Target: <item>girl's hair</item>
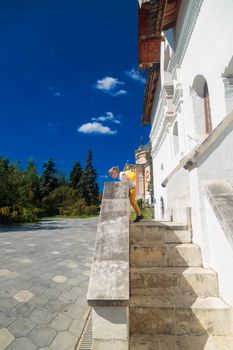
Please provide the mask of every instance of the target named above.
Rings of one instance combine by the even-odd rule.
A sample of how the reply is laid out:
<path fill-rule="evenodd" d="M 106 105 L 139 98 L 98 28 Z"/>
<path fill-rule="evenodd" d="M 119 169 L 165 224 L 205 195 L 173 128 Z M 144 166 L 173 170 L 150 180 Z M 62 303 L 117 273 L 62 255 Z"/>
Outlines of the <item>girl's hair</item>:
<path fill-rule="evenodd" d="M 120 172 L 119 169 L 119 167 L 117 166 L 112 166 L 114 167 L 110 168 L 108 172 L 111 177 L 112 172 L 116 170 L 117 170 L 118 174 Z"/>

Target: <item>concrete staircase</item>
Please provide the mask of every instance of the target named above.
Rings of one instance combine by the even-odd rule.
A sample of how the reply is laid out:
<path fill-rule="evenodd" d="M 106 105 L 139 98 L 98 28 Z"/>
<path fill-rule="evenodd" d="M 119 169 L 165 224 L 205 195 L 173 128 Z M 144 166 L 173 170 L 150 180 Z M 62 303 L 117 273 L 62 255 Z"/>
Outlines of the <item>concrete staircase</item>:
<path fill-rule="evenodd" d="M 233 350 L 233 333 L 232 310 L 218 295 L 218 279 L 215 271 L 202 268 L 202 257 L 199 247 L 192 243 L 191 235 L 186 226 L 170 223 L 150 221 L 144 221 L 137 224 L 131 224 L 130 229 L 130 303 L 129 312 L 130 334 L 130 350 Z"/>

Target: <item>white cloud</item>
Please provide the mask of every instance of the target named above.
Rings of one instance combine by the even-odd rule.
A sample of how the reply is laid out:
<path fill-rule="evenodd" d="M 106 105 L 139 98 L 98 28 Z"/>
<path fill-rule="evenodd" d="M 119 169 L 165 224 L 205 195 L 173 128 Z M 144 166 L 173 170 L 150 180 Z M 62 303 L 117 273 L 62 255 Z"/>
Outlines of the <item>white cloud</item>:
<path fill-rule="evenodd" d="M 116 118 L 112 112 L 106 112 L 106 115 L 104 116 L 96 117 L 98 118 L 93 117 L 92 120 L 93 121 L 99 121 L 103 122 L 110 121 L 116 124 L 120 124 L 122 122 L 118 119 L 116 119 Z"/>
<path fill-rule="evenodd" d="M 121 95 L 126 95 L 127 93 L 127 91 L 125 90 L 120 90 L 113 94 L 114 97 Z"/>
<path fill-rule="evenodd" d="M 134 69 L 133 67 L 131 70 L 125 72 L 132 80 L 137 81 L 143 84 L 145 84 L 146 80 L 139 71 Z"/>
<path fill-rule="evenodd" d="M 88 122 L 90 123 L 86 123 L 80 126 L 77 131 L 80 132 L 88 134 L 102 134 L 115 135 L 117 132 L 117 130 L 112 130 L 107 126 L 105 126 L 98 122 L 92 122 L 94 123 Z"/>
<path fill-rule="evenodd" d="M 120 82 L 117 78 L 110 77 L 106 77 L 102 79 L 97 81 L 96 85 L 96 89 L 107 91 L 109 91 L 113 90 L 119 85 L 124 85 L 124 82 Z"/>
<path fill-rule="evenodd" d="M 102 79 L 97 81 L 95 87 L 97 88 L 95 89 L 101 90 L 110 95 L 114 97 L 116 97 L 122 95 L 126 95 L 127 93 L 127 91 L 125 90 L 121 90 L 117 91 L 118 86 L 120 85 L 124 85 L 125 83 L 121 81 L 120 82 L 118 78 L 108 77 L 106 77 Z"/>

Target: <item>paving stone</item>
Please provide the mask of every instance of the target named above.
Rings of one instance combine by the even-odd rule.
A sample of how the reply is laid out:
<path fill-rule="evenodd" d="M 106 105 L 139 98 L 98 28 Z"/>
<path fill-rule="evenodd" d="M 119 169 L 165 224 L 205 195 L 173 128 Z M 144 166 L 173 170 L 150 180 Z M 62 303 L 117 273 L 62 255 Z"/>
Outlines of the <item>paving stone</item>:
<path fill-rule="evenodd" d="M 50 314 L 50 312 L 45 308 L 38 308 L 34 310 L 30 315 L 30 319 L 32 319 L 36 324 L 45 323 L 46 323 L 47 320 Z"/>
<path fill-rule="evenodd" d="M 82 281 L 79 285 L 79 287 L 81 287 L 85 289 L 86 291 L 88 287 L 88 280 L 86 281 Z"/>
<path fill-rule="evenodd" d="M 17 301 L 11 297 L 7 298 L 0 299 L 0 310 L 3 311 L 8 311 L 12 309 L 17 303 Z"/>
<path fill-rule="evenodd" d="M 23 317 L 25 318 L 20 317 L 22 318 L 17 318 L 9 327 L 10 332 L 16 337 L 21 337 L 25 336 L 35 327 L 35 323 L 31 320 L 28 318 Z"/>
<path fill-rule="evenodd" d="M 16 318 L 17 317 L 11 310 L 10 312 L 4 311 L 0 311 L 0 328 L 4 328 L 9 326 Z"/>
<path fill-rule="evenodd" d="M 43 286 L 39 284 L 40 285 L 33 285 L 35 286 L 30 289 L 32 293 L 36 294 L 40 294 L 44 293 L 47 289 L 47 287 Z"/>
<path fill-rule="evenodd" d="M 83 319 L 83 318 L 80 320 L 73 320 L 69 328 L 69 331 L 77 337 L 79 338 L 81 336 L 83 329 L 85 325 L 86 320 Z"/>
<path fill-rule="evenodd" d="M 50 273 L 45 273 L 40 276 L 42 279 L 49 280 L 53 277 L 53 275 L 50 271 Z"/>
<path fill-rule="evenodd" d="M 63 300 L 57 299 L 58 300 L 53 300 L 49 301 L 45 306 L 47 310 L 48 309 L 51 312 L 56 313 L 63 312 L 64 310 L 67 306 L 67 302 Z"/>
<path fill-rule="evenodd" d="M 10 274 L 6 277 L 11 278 L 16 278 L 20 276 L 20 273 L 16 272 L 10 272 Z"/>
<path fill-rule="evenodd" d="M 87 267 L 90 268 L 91 268 L 92 264 L 90 263 L 86 263 L 83 265 Z"/>
<path fill-rule="evenodd" d="M 67 281 L 67 283 L 71 285 L 72 286 L 78 286 L 80 282 L 81 281 L 77 278 L 69 278 Z"/>
<path fill-rule="evenodd" d="M 85 295 L 86 297 L 86 290 L 84 288 L 80 287 L 73 287 L 72 289 L 71 287 L 70 293 L 78 296 L 83 296 Z"/>
<path fill-rule="evenodd" d="M 88 277 L 90 277 L 90 271 L 88 270 L 89 271 L 84 271 L 83 274 L 84 275 Z"/>
<path fill-rule="evenodd" d="M 70 332 L 66 331 L 67 332 L 62 332 L 58 333 L 52 342 L 50 346 L 53 350 L 70 350 L 74 348 L 78 341 L 77 337 L 76 337 L 72 334 Z"/>
<path fill-rule="evenodd" d="M 71 262 L 66 265 L 66 266 L 72 269 L 74 269 L 78 268 L 79 265 L 77 263 Z"/>
<path fill-rule="evenodd" d="M 44 293 L 44 295 L 50 299 L 56 299 L 61 295 L 62 291 L 58 290 L 60 289 L 52 288 L 48 288 Z"/>
<path fill-rule="evenodd" d="M 35 308 L 34 306 L 29 303 L 19 303 L 10 311 L 17 316 L 26 316 L 30 314 Z"/>
<path fill-rule="evenodd" d="M 31 304 L 38 307 L 40 306 L 44 306 L 49 300 L 49 298 L 44 295 L 34 295 L 30 301 Z"/>
<path fill-rule="evenodd" d="M 9 347 L 7 347 L 7 350 L 37 350 L 37 346 L 32 343 L 28 338 L 24 337 L 20 338 L 18 338 L 13 341 Z"/>
<path fill-rule="evenodd" d="M 68 306 L 67 306 L 64 311 L 64 314 L 75 320 L 80 320 L 82 317 L 85 311 L 85 306 L 82 305 L 72 304 Z"/>
<path fill-rule="evenodd" d="M 30 259 L 25 258 L 18 261 L 23 264 L 27 264 L 32 263 L 32 260 Z"/>
<path fill-rule="evenodd" d="M 10 271 L 7 269 L 0 269 L 0 277 L 2 277 L 6 276 L 10 274 Z"/>
<path fill-rule="evenodd" d="M 60 290 L 62 292 L 68 292 L 71 288 L 72 286 L 70 284 L 66 283 L 60 283 L 62 284 L 57 284 L 56 289 Z"/>
<path fill-rule="evenodd" d="M 97 219 L 85 219 L 83 220 L 52 220 L 33 225 L 26 225 L 26 230 L 22 225 L 6 229 L 0 236 L 0 250 L 4 242 L 11 241 L 8 237 L 12 238 L 11 245 L 5 247 L 0 256 L 0 328 L 8 329 L 16 339 L 8 346 L 9 350 L 35 350 L 55 350 L 50 346 L 56 335 L 61 331 L 64 337 L 57 337 L 53 344 L 57 344 L 57 350 L 59 350 L 60 340 L 64 339 L 65 345 L 76 338 L 75 345 L 79 336 L 84 320 L 86 305 L 84 298 L 87 292 L 88 276 L 82 275 L 89 270 L 92 252 L 88 251 L 89 247 L 94 247 Z M 14 296 L 25 290 L 33 294 L 30 300 L 22 302 L 17 301 Z M 66 280 L 51 280 L 57 276 L 64 276 Z M 17 339 L 28 339 L 29 343 L 23 342 Z M 39 322 L 36 326 L 31 316 Z M 70 298 L 61 300 L 62 295 Z M 80 246 L 80 242 L 89 246 Z M 67 349 L 74 350 L 74 345 Z M 64 243 L 71 243 L 70 247 Z M 41 308 L 47 311 L 40 312 Z M 33 248 L 36 243 L 37 249 Z"/>
<path fill-rule="evenodd" d="M 19 302 L 26 302 L 30 300 L 33 296 L 33 293 L 29 292 L 31 291 L 26 290 L 22 290 L 20 291 L 15 295 L 14 296 L 15 299 Z"/>
<path fill-rule="evenodd" d="M 5 328 L 1 329 L 0 330 L 0 350 L 5 350 L 12 342 L 15 339 L 14 336 Z"/>
<path fill-rule="evenodd" d="M 53 280 L 54 281 L 57 283 L 64 283 L 67 279 L 67 277 L 60 275 L 58 275 L 54 277 Z"/>
<path fill-rule="evenodd" d="M 63 331 L 67 330 L 72 321 L 72 319 L 65 315 L 60 313 L 61 314 L 56 314 L 51 320 L 49 323 L 51 327 L 58 331 Z"/>
<path fill-rule="evenodd" d="M 45 280 L 43 281 L 39 284 L 43 287 L 49 288 L 53 288 L 56 287 L 57 284 L 53 281 L 51 280 Z"/>
<path fill-rule="evenodd" d="M 30 281 L 26 280 L 26 281 L 21 278 L 19 278 L 21 279 L 14 283 L 16 284 L 18 288 L 18 292 L 22 290 L 28 290 L 29 292 L 30 288 L 31 290 L 32 284 Z M 27 272 L 26 272 L 29 279 L 29 273 L 27 269 Z M 15 294 L 11 295 L 14 296 L 14 295 Z"/>
<path fill-rule="evenodd" d="M 78 297 L 78 295 L 74 293 L 68 292 L 64 292 L 64 294 L 63 292 L 59 298 L 60 299 L 64 300 L 66 302 L 70 303 L 74 303 Z"/>
<path fill-rule="evenodd" d="M 44 324 L 39 324 L 29 333 L 28 337 L 33 343 L 39 347 L 44 347 L 49 346 L 51 342 L 55 336 L 56 335 L 56 331 L 53 329 L 48 327 L 48 325 Z"/>

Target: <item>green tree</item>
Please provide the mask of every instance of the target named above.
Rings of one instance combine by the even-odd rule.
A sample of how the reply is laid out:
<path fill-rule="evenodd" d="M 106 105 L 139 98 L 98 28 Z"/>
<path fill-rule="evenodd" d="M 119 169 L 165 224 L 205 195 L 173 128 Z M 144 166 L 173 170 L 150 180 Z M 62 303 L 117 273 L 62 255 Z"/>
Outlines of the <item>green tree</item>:
<path fill-rule="evenodd" d="M 67 181 L 65 176 L 61 170 L 59 170 L 57 171 L 58 187 L 64 186 L 68 186 L 68 181 Z"/>
<path fill-rule="evenodd" d="M 40 181 L 34 161 L 30 160 L 28 163 L 27 168 L 24 175 L 24 192 L 25 198 L 24 202 L 26 207 L 36 207 L 40 205 Z"/>
<path fill-rule="evenodd" d="M 41 178 L 41 191 L 42 197 L 44 197 L 57 188 L 59 183 L 58 181 L 56 167 L 55 169 L 55 164 L 52 158 L 49 158 L 49 159 L 43 166 L 44 169 Z"/>
<path fill-rule="evenodd" d="M 75 162 L 69 176 L 70 180 L 71 187 L 74 189 L 77 189 L 79 183 L 82 176 L 83 172 L 81 165 L 79 162 Z"/>
<path fill-rule="evenodd" d="M 18 209 L 23 205 L 24 189 L 24 174 L 20 166 L 20 162 L 19 161 L 14 164 L 10 164 L 8 170 L 9 168 L 8 175 L 8 206 L 12 208 L 13 210 Z"/>
<path fill-rule="evenodd" d="M 9 204 L 9 199 L 8 195 L 10 190 L 9 181 L 9 170 L 10 172 L 9 165 L 9 160 L 8 160 L 4 158 L 0 158 L 0 207 L 8 206 Z"/>
<path fill-rule="evenodd" d="M 95 205 L 99 203 L 99 188 L 97 182 L 97 173 L 92 164 L 93 155 L 91 150 L 88 151 L 88 152 L 85 169 L 79 182 L 77 190 L 80 197 L 81 198 L 85 200 L 88 205 Z"/>

